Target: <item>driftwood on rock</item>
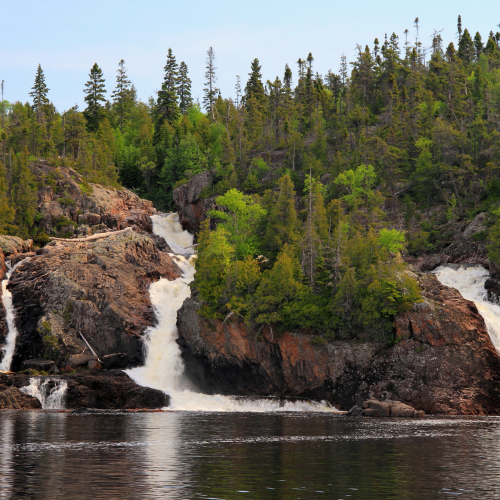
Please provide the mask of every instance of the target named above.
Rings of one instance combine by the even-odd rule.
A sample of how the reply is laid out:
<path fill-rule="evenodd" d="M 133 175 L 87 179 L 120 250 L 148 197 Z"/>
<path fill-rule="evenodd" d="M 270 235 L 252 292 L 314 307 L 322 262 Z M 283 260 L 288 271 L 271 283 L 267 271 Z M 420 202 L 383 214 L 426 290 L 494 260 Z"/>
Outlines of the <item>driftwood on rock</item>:
<path fill-rule="evenodd" d="M 74 242 L 83 242 L 88 241 L 95 240 L 111 236 L 122 234 L 127 232 L 132 231 L 132 227 L 128 227 L 122 230 L 105 233 L 99 233 L 94 235 L 81 238 L 49 238 L 53 241 Z"/>

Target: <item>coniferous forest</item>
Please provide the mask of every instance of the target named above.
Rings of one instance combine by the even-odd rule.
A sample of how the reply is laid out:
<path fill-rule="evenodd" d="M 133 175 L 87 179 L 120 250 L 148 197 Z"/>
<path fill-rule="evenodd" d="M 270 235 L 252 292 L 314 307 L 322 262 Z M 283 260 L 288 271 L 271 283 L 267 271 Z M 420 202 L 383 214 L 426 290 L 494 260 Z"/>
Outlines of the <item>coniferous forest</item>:
<path fill-rule="evenodd" d="M 40 159 L 56 167 L 71 167 L 83 176 L 82 189 L 91 191 L 91 183 L 126 187 L 164 211 L 175 210 L 172 191 L 199 173 L 210 170 L 215 182 L 203 192 L 204 197 L 217 196 L 217 210 L 210 212 L 216 228 L 206 221 L 198 237 L 196 287 L 203 302 L 202 312 L 207 318 L 237 315 L 252 325 L 273 325 L 278 329 L 302 329 L 316 334 L 318 344 L 334 338 L 347 338 L 363 329 L 388 340 L 392 337 L 392 318 L 421 299 L 417 279 L 405 270 L 404 255 L 424 255 L 440 250 L 448 243 L 446 227 L 459 220 L 471 220 L 480 212 L 488 212 L 488 230 L 478 236 L 490 244 L 490 259 L 500 261 L 500 32 L 480 33 L 467 29 L 458 18 L 458 41 L 446 43 L 436 31 L 429 49 L 418 38 L 418 17 L 415 21 L 415 37 L 406 31 L 402 40 L 395 33 L 356 47 L 354 61 L 343 56 L 326 75 L 317 74 L 313 54 L 302 54 L 295 63 L 272 69 L 279 76 L 265 81 L 258 58 L 250 62 L 248 75 L 235 76 L 234 98 L 224 98 L 217 87 L 217 59 L 212 47 L 207 52 L 203 102 L 193 102 L 188 66 L 168 50 L 160 92 L 146 103 L 139 100 L 122 59 L 114 76 L 104 74 L 96 62 L 89 71 L 88 82 L 82 82 L 86 108 L 59 112 L 50 100 L 50 87 L 39 64 L 28 103 L 4 101 L 2 84 L 0 141 L 0 233 L 34 238 L 42 244 L 46 237 L 37 226 L 38 182 L 30 167 Z"/>

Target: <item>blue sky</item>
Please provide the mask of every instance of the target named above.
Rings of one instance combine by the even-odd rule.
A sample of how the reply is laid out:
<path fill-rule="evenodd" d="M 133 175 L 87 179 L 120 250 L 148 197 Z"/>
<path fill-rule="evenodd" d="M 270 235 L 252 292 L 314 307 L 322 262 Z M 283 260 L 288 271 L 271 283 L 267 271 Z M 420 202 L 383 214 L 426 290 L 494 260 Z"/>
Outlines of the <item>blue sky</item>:
<path fill-rule="evenodd" d="M 371 46 L 375 37 L 382 41 L 385 33 L 395 32 L 403 43 L 405 28 L 414 39 L 413 20 L 418 16 L 420 20 L 420 36 L 425 46 L 430 45 L 433 29 L 442 30 L 444 42 L 456 41 L 456 22 L 458 14 L 462 15 L 463 26 L 486 37 L 490 30 L 497 31 L 500 20 L 500 9 L 496 0 L 478 2 L 422 0 L 418 2 L 385 1 L 380 2 L 360 0 L 356 2 L 275 0 L 256 0 L 241 2 L 218 0 L 163 1 L 67 0 L 25 1 L 21 2 L 3 2 L 0 53 L 0 79 L 5 80 L 5 99 L 27 101 L 38 63 L 42 65 L 50 91 L 49 96 L 59 110 L 67 109 L 77 103 L 83 108 L 83 88 L 92 64 L 96 61 L 103 70 L 109 94 L 114 86 L 117 64 L 122 57 L 141 100 L 146 100 L 160 88 L 167 51 L 170 46 L 179 61 L 186 61 L 193 83 L 193 97 L 202 96 L 206 50 L 213 45 L 217 60 L 219 83 L 223 96 L 234 95 L 235 75 L 240 74 L 244 86 L 252 58 L 260 58 L 264 80 L 282 76 L 285 63 L 289 64 L 296 76 L 296 60 L 312 52 L 315 59 L 314 69 L 324 75 L 330 68 L 337 73 L 341 54 L 345 53 L 349 62 L 353 60 L 357 43 Z"/>

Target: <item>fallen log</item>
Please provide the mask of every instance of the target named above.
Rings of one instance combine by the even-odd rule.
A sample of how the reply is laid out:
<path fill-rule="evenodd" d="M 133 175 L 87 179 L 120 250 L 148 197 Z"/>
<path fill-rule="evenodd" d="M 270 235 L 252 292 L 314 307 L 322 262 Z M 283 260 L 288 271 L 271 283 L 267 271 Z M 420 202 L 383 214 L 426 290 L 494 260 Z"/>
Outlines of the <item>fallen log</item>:
<path fill-rule="evenodd" d="M 122 230 L 105 233 L 99 233 L 94 235 L 81 238 L 49 238 L 53 241 L 74 242 L 83 242 L 88 241 L 95 240 L 111 236 L 122 234 L 133 230 L 130 226 Z"/>

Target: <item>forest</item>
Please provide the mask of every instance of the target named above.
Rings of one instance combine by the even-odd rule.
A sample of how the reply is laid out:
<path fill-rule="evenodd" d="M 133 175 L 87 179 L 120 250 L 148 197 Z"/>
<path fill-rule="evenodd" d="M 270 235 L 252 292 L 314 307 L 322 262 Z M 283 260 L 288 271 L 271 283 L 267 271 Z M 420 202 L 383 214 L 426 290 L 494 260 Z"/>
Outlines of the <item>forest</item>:
<path fill-rule="evenodd" d="M 83 190 L 95 183 L 130 189 L 162 211 L 175 210 L 172 191 L 199 173 L 210 170 L 215 181 L 202 195 L 216 197 L 217 209 L 209 213 L 217 228 L 205 223 L 198 237 L 195 286 L 203 303 L 202 313 L 208 318 L 237 315 L 253 326 L 270 325 L 277 330 L 301 329 L 316 334 L 315 341 L 320 344 L 334 338 L 349 338 L 361 330 L 391 340 L 393 317 L 421 299 L 417 279 L 405 271 L 404 254 L 423 255 L 439 250 L 447 243 L 441 224 L 473 219 L 479 212 L 488 212 L 488 231 L 480 236 L 489 244 L 490 258 L 500 261 L 500 32 L 480 33 L 464 28 L 459 15 L 456 42 L 445 43 L 440 32 L 434 32 L 430 48 L 419 38 L 419 20 L 415 19 L 413 34 L 383 36 L 366 46 L 358 45 L 352 62 L 343 54 L 337 71 L 321 75 L 315 71 L 313 53 L 283 67 L 276 78 L 264 81 L 258 58 L 251 61 L 247 77 L 236 76 L 234 98 L 225 98 L 217 87 L 217 60 L 212 47 L 207 52 L 203 103 L 193 102 L 188 68 L 169 48 L 160 92 L 142 103 L 121 59 L 111 88 L 96 62 L 83 89 L 86 108 L 59 112 L 50 100 L 50 89 L 39 64 L 29 102 L 8 102 L 1 100 L 0 151 L 0 233 L 43 239 L 37 226 L 38 182 L 29 167 L 41 159 L 56 167 L 71 167 L 83 176 Z M 441 219 L 421 216 L 435 207 L 443 207 Z M 395 228 L 394 217 L 402 213 L 403 226 Z"/>

